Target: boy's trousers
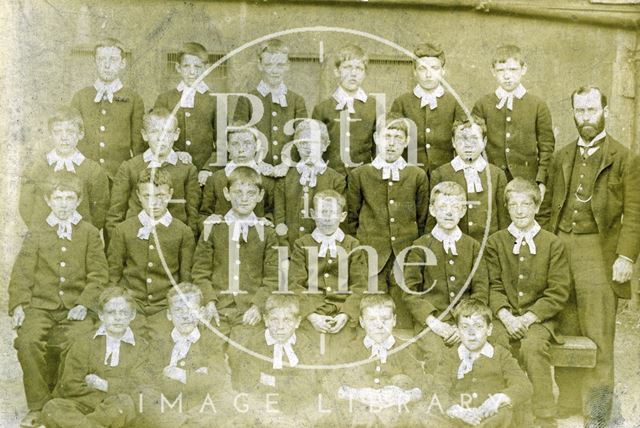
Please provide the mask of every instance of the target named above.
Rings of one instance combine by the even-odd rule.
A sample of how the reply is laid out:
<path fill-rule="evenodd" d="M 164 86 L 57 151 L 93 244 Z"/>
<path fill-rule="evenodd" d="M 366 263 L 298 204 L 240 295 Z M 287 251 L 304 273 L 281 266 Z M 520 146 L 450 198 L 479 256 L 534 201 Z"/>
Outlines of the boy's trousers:
<path fill-rule="evenodd" d="M 72 399 L 56 398 L 48 402 L 44 407 L 42 415 L 45 424 L 47 428 L 96 428 L 101 427 L 120 428 L 129 426 L 135 417 L 135 407 L 132 399 L 127 393 L 108 396 L 94 409 L 80 403 Z"/>

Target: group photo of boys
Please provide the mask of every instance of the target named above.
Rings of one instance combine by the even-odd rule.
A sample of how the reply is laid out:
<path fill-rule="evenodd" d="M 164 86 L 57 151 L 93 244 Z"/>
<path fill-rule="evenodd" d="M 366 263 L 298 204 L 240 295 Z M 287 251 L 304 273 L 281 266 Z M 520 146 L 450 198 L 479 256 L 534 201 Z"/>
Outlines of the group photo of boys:
<path fill-rule="evenodd" d="M 15 412 L 15 427 L 259 427 L 622 427 L 620 384 L 627 383 L 616 371 L 616 327 L 621 328 L 620 311 L 634 295 L 634 267 L 640 253 L 640 160 L 632 141 L 622 141 L 610 124 L 611 82 L 580 79 L 559 94 L 568 118 L 567 141 L 559 142 L 555 100 L 539 94 L 533 54 L 514 37 L 483 45 L 484 68 L 467 72 L 484 75 L 483 95 L 471 99 L 448 82 L 451 58 L 446 35 L 429 33 L 411 45 L 392 39 L 407 51 L 395 63 L 408 73 L 387 74 L 390 81 L 410 76 L 398 92 L 381 91 L 370 82 L 377 66 L 393 67 L 360 33 L 337 27 L 331 45 L 325 49 L 322 26 L 316 34 L 323 71 L 321 96 L 309 99 L 310 86 L 298 93 L 300 69 L 312 60 L 292 50 L 302 32 L 293 24 L 253 41 L 239 37 L 234 47 L 247 44 L 240 57 L 224 56 L 207 36 L 177 38 L 163 74 L 169 83 L 154 93 L 129 74 L 136 62 L 128 34 L 105 25 L 84 42 L 81 59 L 91 75 L 73 73 L 79 89 L 50 101 L 39 115 L 41 140 L 21 156 L 10 197 L 20 229 L 13 230 L 4 300 L 12 333 L 4 358 L 16 361 L 26 408 Z M 251 75 L 252 84 L 215 87 L 216 78 L 237 69 Z M 88 15 L 97 11 L 82 6 L 76 31 Z M 36 19 L 33 8 L 23 19 Z M 589 365 L 577 360 L 588 353 Z"/>

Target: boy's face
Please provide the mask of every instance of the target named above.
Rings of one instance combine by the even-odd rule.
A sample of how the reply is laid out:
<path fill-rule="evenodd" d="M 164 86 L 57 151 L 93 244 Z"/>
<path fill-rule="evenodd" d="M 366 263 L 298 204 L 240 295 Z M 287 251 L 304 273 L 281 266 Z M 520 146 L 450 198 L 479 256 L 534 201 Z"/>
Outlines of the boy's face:
<path fill-rule="evenodd" d="M 289 64 L 288 55 L 284 53 L 273 53 L 265 52 L 261 54 L 261 58 L 258 64 L 258 67 L 262 74 L 262 80 L 270 86 L 275 87 L 281 84 L 287 71 L 289 70 Z"/>
<path fill-rule="evenodd" d="M 377 343 L 381 344 L 391 336 L 396 323 L 396 317 L 392 308 L 381 305 L 376 306 L 372 306 L 364 309 L 359 319 L 361 327 L 365 330 L 366 335 Z"/>
<path fill-rule="evenodd" d="M 343 210 L 337 200 L 333 198 L 317 198 L 315 200 L 314 209 L 310 209 L 311 216 L 315 222 L 317 227 L 322 234 L 327 235 L 331 235 L 336 232 L 340 225 L 346 218 L 347 212 Z"/>
<path fill-rule="evenodd" d="M 459 157 L 468 162 L 472 162 L 479 158 L 485 148 L 486 140 L 482 134 L 482 130 L 478 125 L 474 124 L 471 127 L 460 127 L 454 131 L 453 142 L 454 149 Z"/>
<path fill-rule="evenodd" d="M 513 58 L 509 58 L 504 62 L 500 62 L 493 65 L 492 70 L 493 75 L 504 90 L 509 92 L 515 90 L 521 82 L 522 77 L 526 74 L 527 69 L 527 65 L 521 65 L 519 61 Z"/>
<path fill-rule="evenodd" d="M 484 318 L 480 315 L 475 313 L 468 317 L 461 316 L 458 322 L 458 327 L 460 338 L 462 343 L 469 351 L 476 352 L 480 351 L 485 344 L 492 331 L 492 324 L 487 324 Z"/>
<path fill-rule="evenodd" d="M 152 218 L 158 219 L 164 215 L 167 211 L 167 207 L 173 193 L 173 189 L 170 188 L 169 185 L 164 184 L 156 187 L 153 183 L 142 183 L 138 184 L 137 195 L 146 214 Z"/>
<path fill-rule="evenodd" d="M 433 202 L 429 207 L 429 210 L 432 216 L 436 219 L 438 226 L 446 231 L 452 231 L 456 228 L 461 218 L 466 214 L 466 209 L 465 198 L 461 195 L 452 195 L 438 194 Z"/>
<path fill-rule="evenodd" d="M 149 147 L 156 157 L 161 158 L 166 157 L 171 152 L 174 143 L 179 137 L 179 129 L 170 126 L 166 127 L 171 119 L 153 118 L 152 119 L 147 126 L 142 128 L 142 134 L 143 138 L 149 145 Z"/>
<path fill-rule="evenodd" d="M 84 133 L 79 130 L 78 125 L 71 121 L 64 121 L 60 122 L 54 122 L 50 128 L 50 134 L 55 145 L 55 149 L 58 155 L 64 157 L 72 155 L 76 150 L 78 142 L 84 137 Z"/>
<path fill-rule="evenodd" d="M 223 192 L 225 197 L 231 204 L 233 212 L 240 217 L 244 217 L 249 215 L 254 211 L 255 207 L 262 199 L 264 195 L 264 190 L 259 189 L 257 185 L 250 183 L 237 181 L 232 184 L 230 188 L 224 187 Z"/>
<path fill-rule="evenodd" d="M 600 94 L 597 90 L 593 90 L 587 93 L 574 95 L 573 105 L 574 115 L 574 120 L 580 135 L 584 140 L 588 142 L 605 129 L 605 120 L 608 115 L 608 107 L 603 108 Z"/>
<path fill-rule="evenodd" d="M 339 79 L 339 85 L 348 93 L 354 94 L 361 86 L 366 76 L 366 70 L 364 62 L 360 59 L 350 59 L 352 60 L 343 61 L 334 71 L 335 76 Z"/>
<path fill-rule="evenodd" d="M 122 57 L 122 53 L 118 47 L 100 47 L 96 49 L 95 55 L 95 59 L 98 77 L 104 82 L 107 83 L 111 82 L 117 79 L 126 66 L 126 60 Z"/>
<path fill-rule="evenodd" d="M 327 149 L 322 144 L 320 140 L 309 138 L 309 136 L 296 134 L 295 139 L 295 145 L 302 161 L 304 162 L 311 161 L 317 161 L 321 159 L 323 152 Z"/>
<path fill-rule="evenodd" d="M 186 336 L 192 332 L 197 326 L 199 317 L 201 316 L 203 308 L 201 305 L 200 298 L 197 294 L 185 294 L 181 296 L 178 295 L 171 299 L 167 313 L 167 317 L 179 333 Z"/>
<path fill-rule="evenodd" d="M 535 224 L 535 216 L 539 208 L 535 203 L 533 199 L 530 195 L 523 193 L 510 192 L 508 198 L 507 206 L 511 219 L 517 228 L 523 230 L 527 230 Z"/>
<path fill-rule="evenodd" d="M 56 217 L 61 220 L 65 220 L 69 219 L 71 215 L 78 207 L 81 201 L 75 191 L 67 190 L 54 190 L 49 197 L 45 197 L 45 201 Z"/>
<path fill-rule="evenodd" d="M 180 63 L 175 65 L 177 71 L 186 85 L 192 86 L 198 78 L 203 73 L 206 68 L 206 64 L 198 57 L 193 55 L 184 54 L 181 59 Z"/>
<path fill-rule="evenodd" d="M 385 161 L 390 163 L 396 161 L 402 154 L 408 143 L 406 134 L 403 130 L 385 128 L 380 133 L 376 132 L 374 134 L 374 140 L 380 153 L 382 154 Z"/>
<path fill-rule="evenodd" d="M 133 319 L 134 319 L 136 313 L 134 308 L 130 307 L 126 300 L 122 297 L 117 297 L 108 301 L 103 308 L 98 314 L 101 321 L 109 335 L 118 337 L 123 335 Z"/>
<path fill-rule="evenodd" d="M 414 76 L 421 87 L 427 91 L 431 91 L 435 89 L 440 85 L 440 81 L 446 72 L 439 58 L 435 57 L 421 57 L 414 68 Z"/>
<path fill-rule="evenodd" d="M 274 308 L 265 316 L 265 324 L 271 335 L 274 339 L 280 343 L 286 342 L 295 332 L 301 321 L 301 316 L 288 307 L 284 307 L 282 308 Z"/>
<path fill-rule="evenodd" d="M 235 133 L 230 136 L 227 147 L 231 160 L 237 163 L 247 163 L 256 159 L 257 151 L 257 144 L 256 137 L 250 132 L 244 132 L 240 133 Z"/>

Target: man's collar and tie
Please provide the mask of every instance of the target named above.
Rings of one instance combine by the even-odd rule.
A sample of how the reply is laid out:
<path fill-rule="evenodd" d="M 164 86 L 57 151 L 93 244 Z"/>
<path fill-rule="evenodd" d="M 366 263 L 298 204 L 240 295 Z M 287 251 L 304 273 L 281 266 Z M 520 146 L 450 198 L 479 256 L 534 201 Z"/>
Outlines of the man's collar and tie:
<path fill-rule="evenodd" d="M 458 226 L 450 233 L 445 232 L 438 224 L 432 229 L 431 234 L 434 238 L 443 243 L 444 249 L 447 254 L 458 255 L 456 246 L 456 242 L 462 237 L 462 232 Z"/>
<path fill-rule="evenodd" d="M 344 240 L 345 236 L 344 232 L 339 228 L 331 235 L 328 236 L 322 233 L 316 227 L 311 235 L 314 240 L 321 245 L 318 254 L 319 257 L 326 257 L 327 252 L 329 252 L 331 258 L 337 257 L 337 246 L 336 242 L 341 242 Z"/>
<path fill-rule="evenodd" d="M 294 332 L 285 343 L 280 343 L 271 336 L 269 329 L 265 329 L 265 338 L 267 345 L 273 347 L 273 369 L 283 369 L 283 358 L 286 354 L 290 366 L 294 367 L 298 364 L 299 360 L 293 349 L 293 346 L 296 342 L 296 336 Z"/>
<path fill-rule="evenodd" d="M 46 219 L 47 224 L 52 227 L 58 226 L 57 232 L 57 236 L 61 239 L 72 240 L 72 226 L 78 224 L 83 217 L 75 210 L 69 217 L 68 219 L 64 220 L 59 219 L 52 211 Z"/>
<path fill-rule="evenodd" d="M 317 185 L 317 176 L 324 174 L 327 168 L 327 163 L 320 159 L 320 160 L 306 162 L 302 161 L 299 161 L 296 166 L 296 169 L 300 175 L 299 183 L 303 186 L 307 186 L 313 188 Z"/>
<path fill-rule="evenodd" d="M 375 341 L 368 336 L 365 336 L 363 340 L 364 346 L 371 351 L 370 359 L 379 359 L 383 365 L 387 362 L 388 355 L 388 351 L 392 348 L 395 343 L 395 339 L 393 335 L 390 335 L 383 343 L 379 343 Z"/>
<path fill-rule="evenodd" d="M 151 233 L 155 228 L 159 224 L 169 228 L 173 218 L 168 210 L 163 216 L 156 220 L 152 219 L 144 210 L 138 214 L 138 218 L 143 227 L 138 229 L 137 238 L 143 240 L 148 240 Z"/>
<path fill-rule="evenodd" d="M 174 343 L 174 347 L 173 347 L 169 366 L 177 366 L 178 362 L 186 357 L 190 349 L 191 345 L 195 343 L 200 339 L 201 335 L 197 326 L 191 331 L 191 333 L 185 336 L 182 334 L 175 328 L 171 331 L 171 337 Z"/>
<path fill-rule="evenodd" d="M 477 159 L 470 163 L 465 162 L 460 156 L 456 156 L 451 162 L 453 169 L 457 172 L 463 170 L 464 175 L 467 186 L 467 193 L 478 193 L 483 191 L 482 184 L 479 173 L 485 170 L 487 166 L 487 162 L 481 155 Z"/>
<path fill-rule="evenodd" d="M 400 181 L 400 172 L 407 166 L 407 162 L 401 156 L 395 161 L 391 163 L 387 162 L 383 157 L 381 153 L 372 161 L 371 165 L 378 170 L 382 171 L 382 179 L 385 180 Z"/>
<path fill-rule="evenodd" d="M 121 342 L 127 343 L 135 347 L 135 340 L 133 332 L 128 326 L 124 334 L 121 338 L 115 338 L 107 334 L 104 324 L 101 324 L 93 337 L 95 338 L 99 336 L 106 336 L 106 345 L 104 361 L 104 365 L 108 365 L 112 367 L 119 366 L 120 346 Z"/>
<path fill-rule="evenodd" d="M 414 87 L 413 94 L 422 101 L 421 102 L 420 107 L 423 108 L 428 105 L 431 111 L 432 110 L 436 109 L 438 105 L 437 99 L 441 97 L 446 93 L 444 89 L 441 84 L 434 90 L 432 92 L 428 92 L 418 84 Z"/>
<path fill-rule="evenodd" d="M 165 162 L 172 165 L 176 165 L 178 161 L 178 156 L 176 152 L 172 149 L 164 160 L 160 161 L 155 158 L 153 151 L 149 147 L 143 154 L 143 158 L 144 162 L 148 164 L 147 168 L 160 168 Z"/>
<path fill-rule="evenodd" d="M 513 110 L 513 101 L 514 97 L 518 99 L 522 99 L 526 93 L 526 90 L 522 84 L 519 84 L 513 91 L 509 92 L 500 87 L 496 88 L 495 95 L 500 99 L 496 106 L 497 109 L 500 110 L 506 105 L 508 110 Z"/>
<path fill-rule="evenodd" d="M 578 139 L 577 146 L 579 147 L 580 153 L 583 158 L 587 158 L 594 154 L 601 146 L 606 136 L 606 131 L 604 130 L 598 134 L 588 143 L 585 142 L 581 135 Z"/>
<path fill-rule="evenodd" d="M 207 93 L 209 89 L 208 85 L 204 81 L 200 81 L 195 87 L 186 85 L 184 81 L 180 81 L 176 88 L 178 92 L 181 92 L 180 105 L 181 108 L 194 108 L 195 104 L 195 96 L 196 92 L 203 94 Z"/>
<path fill-rule="evenodd" d="M 491 344 L 487 342 L 482 348 L 479 352 L 470 352 L 462 343 L 458 347 L 458 355 L 461 361 L 457 371 L 457 379 L 462 379 L 468 373 L 473 369 L 473 365 L 476 360 L 482 355 L 488 358 L 493 358 L 494 354 L 494 348 Z"/>
<path fill-rule="evenodd" d="M 523 243 L 527 245 L 529 249 L 530 254 L 535 255 L 537 250 L 534 240 L 534 237 L 540 232 L 541 228 L 537 221 L 534 221 L 534 225 L 527 231 L 523 231 L 517 228 L 514 223 L 510 224 L 507 229 L 511 235 L 515 238 L 515 241 L 513 249 L 513 254 L 520 254 L 521 247 Z"/>
<path fill-rule="evenodd" d="M 349 95 L 340 85 L 333 94 L 333 97 L 336 102 L 336 110 L 342 110 L 347 107 L 349 114 L 355 114 L 354 101 L 357 100 L 364 103 L 368 100 L 368 96 L 362 88 L 359 88 L 354 96 Z"/>
<path fill-rule="evenodd" d="M 108 83 L 106 83 L 98 79 L 94 83 L 94 87 L 96 90 L 96 95 L 94 99 L 94 103 L 99 103 L 104 99 L 108 101 L 109 103 L 113 103 L 114 93 L 118 91 L 123 88 L 122 82 L 118 79 Z"/>
<path fill-rule="evenodd" d="M 50 152 L 46 154 L 46 159 L 49 166 L 54 166 L 54 172 L 62 171 L 64 169 L 69 172 L 76 173 L 74 165 L 78 166 L 82 164 L 86 158 L 80 151 L 76 150 L 71 156 L 62 158 L 54 149 Z"/>
<path fill-rule="evenodd" d="M 272 103 L 280 105 L 282 107 L 286 107 L 288 106 L 286 98 L 287 91 L 288 91 L 287 87 L 284 83 L 280 83 L 275 89 L 265 83 L 262 79 L 257 87 L 257 91 L 265 98 L 268 94 L 271 94 Z"/>
<path fill-rule="evenodd" d="M 245 218 L 239 220 L 234 214 L 233 210 L 230 210 L 225 214 L 224 219 L 227 225 L 231 226 L 231 240 L 235 242 L 239 242 L 241 237 L 244 242 L 248 242 L 249 231 L 251 227 L 255 227 L 260 240 L 264 241 L 264 227 L 262 223 L 253 212 Z"/>

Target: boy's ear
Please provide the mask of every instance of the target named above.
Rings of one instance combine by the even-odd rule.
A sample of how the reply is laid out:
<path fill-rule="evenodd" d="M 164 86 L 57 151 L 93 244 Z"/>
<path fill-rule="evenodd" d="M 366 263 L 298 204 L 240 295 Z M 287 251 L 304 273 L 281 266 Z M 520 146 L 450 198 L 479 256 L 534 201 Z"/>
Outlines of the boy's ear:
<path fill-rule="evenodd" d="M 143 128 L 141 128 L 141 132 L 143 140 L 146 142 L 148 142 L 148 135 L 145 129 Z"/>
<path fill-rule="evenodd" d="M 526 73 L 528 69 L 527 64 L 525 63 L 521 65 L 522 71 L 522 72 L 523 77 Z"/>
<path fill-rule="evenodd" d="M 359 319 L 359 323 L 360 327 L 364 329 L 364 322 L 362 316 L 360 316 Z"/>
<path fill-rule="evenodd" d="M 429 206 L 429 212 L 434 219 L 436 217 L 435 212 L 435 208 L 433 203 L 430 203 Z"/>
<path fill-rule="evenodd" d="M 487 331 L 487 336 L 491 336 L 493 328 L 493 323 L 489 323 Z"/>
<path fill-rule="evenodd" d="M 315 217 L 315 212 L 314 208 L 309 208 L 309 214 L 311 218 Z"/>
<path fill-rule="evenodd" d="M 299 315 L 298 315 L 295 328 L 298 329 L 299 326 L 302 320 L 302 317 Z"/>
<path fill-rule="evenodd" d="M 103 321 L 103 314 L 101 310 L 99 310 L 97 314 L 98 314 L 98 317 L 100 321 Z"/>
<path fill-rule="evenodd" d="M 179 139 L 180 133 L 180 128 L 176 127 L 176 128 L 174 132 L 173 142 L 177 141 Z"/>
<path fill-rule="evenodd" d="M 392 321 L 392 328 L 395 328 L 397 322 L 397 318 L 395 313 L 394 313 Z"/>
<path fill-rule="evenodd" d="M 172 317 L 170 311 L 170 310 L 168 307 L 166 310 L 166 316 L 167 320 L 172 321 Z"/>
<path fill-rule="evenodd" d="M 605 119 L 608 118 L 609 113 L 609 109 L 608 106 L 605 106 L 603 109 L 603 115 Z"/>
<path fill-rule="evenodd" d="M 334 76 L 338 78 L 340 78 L 340 71 L 338 67 L 334 67 Z"/>
<path fill-rule="evenodd" d="M 230 193 L 229 192 L 228 187 L 225 186 L 223 189 L 223 194 L 226 200 L 229 202 L 231 201 Z"/>
<path fill-rule="evenodd" d="M 265 194 L 265 190 L 263 189 L 261 189 L 259 195 L 258 194 L 258 198 L 257 202 L 259 202 L 263 200 Z"/>
<path fill-rule="evenodd" d="M 348 214 L 347 211 L 343 211 L 340 216 L 340 221 L 341 223 L 345 221 L 346 219 Z"/>
<path fill-rule="evenodd" d="M 126 68 L 127 64 L 127 62 L 126 58 L 123 57 L 121 61 L 121 69 L 122 69 Z"/>
<path fill-rule="evenodd" d="M 179 62 L 176 62 L 174 66 L 177 73 L 180 74 L 181 72 L 181 66 Z"/>

